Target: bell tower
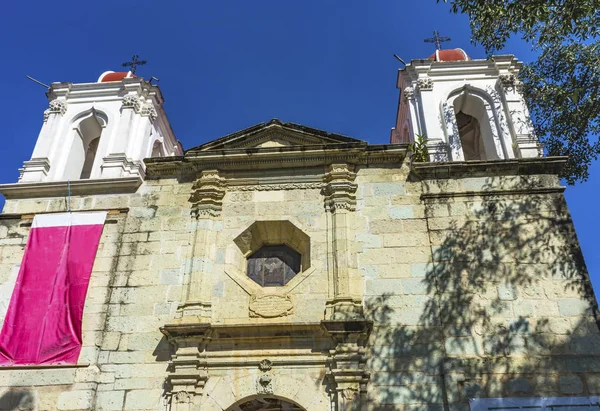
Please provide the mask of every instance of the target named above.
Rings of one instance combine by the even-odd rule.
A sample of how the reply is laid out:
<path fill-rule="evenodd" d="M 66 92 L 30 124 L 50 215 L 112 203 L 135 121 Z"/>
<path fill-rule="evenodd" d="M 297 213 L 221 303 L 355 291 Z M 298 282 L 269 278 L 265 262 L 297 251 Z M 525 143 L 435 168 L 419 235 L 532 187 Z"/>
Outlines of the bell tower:
<path fill-rule="evenodd" d="M 182 147 L 176 139 L 163 108 L 164 101 L 159 87 L 128 72 L 117 72 L 107 71 L 101 75 L 95 83 L 73 83 L 63 82 L 53 83 L 47 93 L 49 107 L 44 113 L 44 121 L 30 160 L 25 161 L 17 184 L 70 181 L 82 184 L 87 180 L 127 178 L 142 181 L 145 176 L 144 158 L 183 155 Z"/>
<path fill-rule="evenodd" d="M 430 161 L 502 160 L 506 159 L 540 157 L 543 153 L 534 131 L 518 77 L 522 64 L 511 55 L 494 56 L 486 60 L 473 60 L 461 49 L 438 50 L 427 59 L 414 60 L 398 73 L 397 87 L 401 89 L 396 124 L 391 133 L 391 143 L 410 143 L 418 135 L 426 137 Z"/>

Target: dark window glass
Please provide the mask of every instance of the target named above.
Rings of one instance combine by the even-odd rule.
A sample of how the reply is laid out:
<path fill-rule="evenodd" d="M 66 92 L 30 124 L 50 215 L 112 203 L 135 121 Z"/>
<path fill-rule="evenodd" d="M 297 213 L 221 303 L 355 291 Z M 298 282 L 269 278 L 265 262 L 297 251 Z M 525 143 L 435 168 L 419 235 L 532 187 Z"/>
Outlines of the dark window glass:
<path fill-rule="evenodd" d="M 274 246 L 263 246 L 248 258 L 247 267 L 248 277 L 263 287 L 274 286 L 282 286 L 288 283 L 294 276 L 300 272 L 301 259 L 301 255 L 290 247 L 283 245 L 276 245 Z"/>

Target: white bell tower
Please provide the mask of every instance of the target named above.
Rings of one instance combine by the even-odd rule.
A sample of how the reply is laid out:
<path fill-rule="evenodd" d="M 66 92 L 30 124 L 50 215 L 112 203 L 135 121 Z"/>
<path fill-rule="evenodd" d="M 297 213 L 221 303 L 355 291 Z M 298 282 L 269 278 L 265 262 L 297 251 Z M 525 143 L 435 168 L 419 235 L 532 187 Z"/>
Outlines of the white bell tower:
<path fill-rule="evenodd" d="M 426 136 L 430 161 L 502 160 L 516 158 L 542 157 L 542 150 L 534 131 L 517 76 L 523 65 L 511 55 L 494 56 L 487 60 L 473 60 L 461 49 L 439 50 L 427 59 L 414 60 L 403 69 L 399 70 L 397 86 L 401 91 L 396 125 L 391 134 L 391 143 L 410 143 L 417 135 Z"/>
<path fill-rule="evenodd" d="M 131 72 L 108 72 L 102 74 L 96 83 L 53 83 L 48 91 L 49 107 L 44 113 L 44 121 L 30 160 L 24 162 L 18 184 L 70 181 L 84 184 L 84 180 L 113 179 L 125 178 L 143 180 L 145 176 L 144 158 L 182 155 L 182 148 L 175 137 L 163 108 L 164 101 L 160 89 L 142 78 L 135 77 Z"/>

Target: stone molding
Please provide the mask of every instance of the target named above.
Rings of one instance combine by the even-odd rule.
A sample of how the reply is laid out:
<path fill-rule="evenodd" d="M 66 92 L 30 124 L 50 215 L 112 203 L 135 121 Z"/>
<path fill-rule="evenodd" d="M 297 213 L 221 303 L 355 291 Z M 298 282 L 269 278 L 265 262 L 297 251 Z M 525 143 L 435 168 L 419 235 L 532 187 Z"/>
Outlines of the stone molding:
<path fill-rule="evenodd" d="M 133 177 L 106 178 L 87 180 L 76 180 L 70 181 L 70 190 L 72 196 L 85 195 L 98 195 L 113 194 L 134 193 L 142 183 L 142 178 L 138 176 Z M 33 198 L 56 197 L 63 197 L 68 195 L 68 181 L 53 181 L 49 182 L 21 183 L 6 184 L 0 185 L 0 194 L 2 194 L 8 199 Z"/>
<path fill-rule="evenodd" d="M 524 158 L 520 159 L 498 160 L 491 160 L 451 162 L 433 162 L 413 163 L 410 177 L 418 180 L 437 179 L 465 178 L 468 177 L 486 177 L 510 175 L 522 175 L 545 174 L 558 175 L 566 163 L 567 157 L 557 157 Z"/>
<path fill-rule="evenodd" d="M 300 147 L 287 147 L 222 150 L 217 153 L 210 151 L 188 153 L 184 156 L 178 156 L 146 159 L 146 172 L 150 178 L 158 178 L 170 176 L 195 175 L 203 170 L 216 169 L 223 171 L 235 170 L 278 169 L 305 167 L 318 167 L 331 164 L 343 163 L 356 165 L 367 164 L 401 164 L 406 155 L 406 145 L 369 145 L 365 143 L 350 143 L 331 146 L 323 145 L 315 145 Z"/>
<path fill-rule="evenodd" d="M 226 180 L 220 176 L 218 170 L 204 170 L 201 174 L 192 187 L 193 192 L 190 198 L 192 205 L 192 212 L 197 218 L 206 217 L 218 217 L 222 210 L 223 200 L 226 190 Z"/>

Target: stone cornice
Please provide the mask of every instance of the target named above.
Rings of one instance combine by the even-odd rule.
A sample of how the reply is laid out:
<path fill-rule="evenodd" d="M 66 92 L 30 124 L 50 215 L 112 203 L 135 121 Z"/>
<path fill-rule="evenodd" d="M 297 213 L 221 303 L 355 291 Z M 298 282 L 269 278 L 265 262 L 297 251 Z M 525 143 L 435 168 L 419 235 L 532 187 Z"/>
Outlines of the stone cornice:
<path fill-rule="evenodd" d="M 74 180 L 70 182 L 70 196 L 89 195 L 119 194 L 135 192 L 142 183 L 141 177 L 125 177 L 123 178 L 93 179 L 87 180 Z M 64 197 L 69 194 L 68 181 L 53 181 L 51 182 L 17 183 L 0 185 L 0 193 L 7 199 L 58 197 Z"/>
<path fill-rule="evenodd" d="M 559 174 L 567 161 L 567 157 L 543 157 L 536 158 L 501 160 L 468 161 L 458 162 L 436 162 L 414 163 L 411 172 L 411 178 L 418 180 L 445 179 L 459 178 L 501 176 L 510 175 Z"/>
<path fill-rule="evenodd" d="M 299 168 L 329 165 L 337 163 L 357 164 L 366 164 L 401 163 L 406 155 L 406 145 L 369 145 L 365 143 L 349 143 L 345 144 L 335 144 L 241 149 L 221 150 L 188 153 L 184 156 L 145 159 L 147 178 L 158 178 L 170 176 L 192 175 L 207 169 L 233 170 Z"/>

